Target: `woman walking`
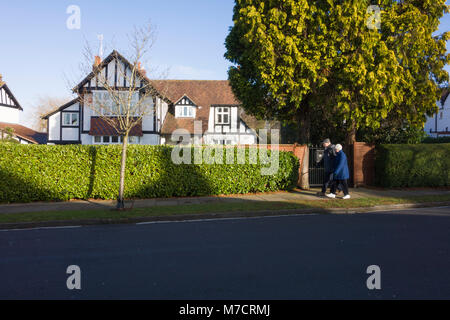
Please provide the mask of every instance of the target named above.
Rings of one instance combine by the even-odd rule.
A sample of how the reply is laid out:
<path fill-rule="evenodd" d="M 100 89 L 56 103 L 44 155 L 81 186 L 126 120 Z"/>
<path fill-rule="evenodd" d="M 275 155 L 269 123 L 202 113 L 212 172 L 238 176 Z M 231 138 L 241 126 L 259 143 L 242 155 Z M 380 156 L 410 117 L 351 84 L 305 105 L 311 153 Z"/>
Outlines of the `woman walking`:
<path fill-rule="evenodd" d="M 338 185 L 342 185 L 343 189 L 344 195 L 343 199 L 350 199 L 351 197 L 349 194 L 347 181 L 349 178 L 349 172 L 347 158 L 345 154 L 342 150 L 342 145 L 338 144 L 335 147 L 336 154 L 334 168 L 334 181 L 331 188 L 331 193 L 326 195 L 327 197 L 332 198 L 336 198 L 336 189 Z"/>

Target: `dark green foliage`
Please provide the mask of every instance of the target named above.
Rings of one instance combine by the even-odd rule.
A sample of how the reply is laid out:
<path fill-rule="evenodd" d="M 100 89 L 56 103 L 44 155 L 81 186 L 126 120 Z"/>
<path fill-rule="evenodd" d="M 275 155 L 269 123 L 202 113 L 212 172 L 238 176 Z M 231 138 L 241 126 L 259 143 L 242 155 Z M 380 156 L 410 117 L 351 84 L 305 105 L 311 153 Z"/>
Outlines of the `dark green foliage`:
<path fill-rule="evenodd" d="M 429 187 L 450 186 L 450 144 L 419 144 L 415 145 L 380 145 L 376 147 L 376 184 L 383 187 Z"/>
<path fill-rule="evenodd" d="M 427 137 L 423 139 L 422 143 L 432 144 L 439 143 L 450 143 L 450 136 L 445 136 L 436 138 L 431 137 Z"/>
<path fill-rule="evenodd" d="M 67 146 L 37 146 L 4 144 L 0 146 L 0 202 L 18 202 L 81 199 L 117 199 L 120 172 L 120 146 L 83 146 L 79 145 Z M 125 190 L 125 198 L 141 198 L 212 195 L 287 190 L 295 187 L 298 179 L 298 160 L 293 154 L 280 152 L 279 169 L 275 176 L 261 176 L 261 168 L 270 166 L 259 163 L 249 165 L 247 153 L 247 164 L 177 165 L 171 161 L 172 146 L 130 146 L 128 154 Z"/>
<path fill-rule="evenodd" d="M 417 144 L 421 143 L 426 136 L 426 134 L 421 126 L 419 127 L 409 126 L 408 124 L 400 123 L 403 121 L 385 121 L 380 128 L 375 129 L 371 128 L 362 128 L 358 130 L 357 135 L 357 141 L 362 141 L 373 144 Z"/>

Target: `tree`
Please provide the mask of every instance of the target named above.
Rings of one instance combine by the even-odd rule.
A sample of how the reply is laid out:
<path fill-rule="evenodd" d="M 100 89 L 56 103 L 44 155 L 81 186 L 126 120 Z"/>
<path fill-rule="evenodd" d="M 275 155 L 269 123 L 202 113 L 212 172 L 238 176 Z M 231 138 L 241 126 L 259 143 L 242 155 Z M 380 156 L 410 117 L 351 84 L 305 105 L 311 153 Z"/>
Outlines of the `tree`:
<path fill-rule="evenodd" d="M 297 124 L 300 135 L 300 142 L 310 143 L 311 126 L 331 127 L 345 132 L 347 143 L 354 142 L 358 128 L 379 128 L 390 113 L 413 124 L 423 126 L 425 115 L 434 113 L 439 95 L 438 85 L 448 80 L 448 74 L 443 68 L 450 60 L 446 53 L 445 42 L 449 37 L 448 33 L 438 36 L 433 36 L 439 25 L 439 20 L 448 9 L 444 0 L 381 0 L 381 30 L 367 27 L 372 14 L 367 8 L 376 1 L 356 0 L 236 0 L 233 19 L 234 23 L 226 40 L 226 58 L 235 64 L 229 70 L 229 77 L 233 90 L 247 112 L 261 118 L 273 118 Z"/>
<path fill-rule="evenodd" d="M 14 129 L 10 127 L 5 127 L 4 129 L 0 128 L 0 143 L 12 143 L 19 144 L 20 142 L 16 139 L 14 137 Z"/>
<path fill-rule="evenodd" d="M 155 41 L 154 27 L 150 24 L 144 27 L 135 28 L 133 33 L 129 37 L 130 47 L 129 60 L 115 51 L 109 56 L 110 60 L 116 60 L 117 76 L 122 81 L 114 80 L 111 74 L 107 75 L 104 70 L 106 64 L 111 63 L 106 58 L 103 62 L 99 56 L 94 56 L 90 47 L 86 46 L 85 55 L 84 72 L 93 65 L 91 61 L 95 61 L 92 71 L 88 77 L 98 87 L 103 89 L 107 96 L 98 97 L 94 95 L 86 105 L 98 116 L 113 128 L 120 137 L 122 147 L 121 154 L 121 165 L 117 209 L 124 209 L 124 195 L 127 155 L 130 133 L 135 127 L 141 124 L 144 117 L 155 112 L 155 98 L 160 95 L 153 87 L 142 65 Z M 76 88 L 79 92 L 83 97 L 83 88 Z"/>
<path fill-rule="evenodd" d="M 56 97 L 44 96 L 38 98 L 36 104 L 35 102 L 34 109 L 32 115 L 33 122 L 32 127 L 36 130 L 40 132 L 45 132 L 47 129 L 47 120 L 42 118 L 42 117 L 55 110 L 61 106 L 65 103 L 69 101 L 68 98 L 62 98 Z"/>

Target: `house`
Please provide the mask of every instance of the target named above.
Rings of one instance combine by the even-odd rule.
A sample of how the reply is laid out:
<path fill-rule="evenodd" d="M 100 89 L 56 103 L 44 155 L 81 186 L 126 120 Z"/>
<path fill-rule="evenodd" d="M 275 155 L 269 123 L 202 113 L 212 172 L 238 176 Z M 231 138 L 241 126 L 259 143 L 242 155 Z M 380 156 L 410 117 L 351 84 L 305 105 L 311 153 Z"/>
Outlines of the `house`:
<path fill-rule="evenodd" d="M 130 132 L 129 142 L 133 144 L 157 145 L 164 144 L 174 144 L 179 141 L 171 136 L 175 130 L 180 130 L 191 137 L 191 143 L 196 134 L 202 144 L 254 144 L 258 142 L 256 131 L 248 126 L 241 116 L 242 112 L 240 105 L 233 94 L 228 81 L 202 80 L 151 80 L 147 78 L 143 69 L 139 69 L 139 84 L 130 88 L 136 88 L 136 96 L 132 98 L 138 102 L 143 86 L 152 93 L 145 106 L 149 110 L 139 123 Z M 73 90 L 77 97 L 42 118 L 47 119 L 48 144 L 121 144 L 120 134 L 111 126 L 110 121 L 115 117 L 98 107 L 113 103 L 108 90 L 98 83 L 102 83 L 116 90 L 129 90 L 130 86 L 129 81 L 131 77 L 125 76 L 133 69 L 133 65 L 117 51 L 114 51 L 102 61 L 98 56 L 95 60 L 93 71 L 82 80 Z"/>
<path fill-rule="evenodd" d="M 46 134 L 38 132 L 34 130 L 19 124 L 20 112 L 24 112 L 20 104 L 4 81 L 0 73 L 0 140 L 9 135 L 8 132 L 12 132 L 12 138 L 18 141 L 22 144 L 46 144 Z"/>
<path fill-rule="evenodd" d="M 425 131 L 429 136 L 433 137 L 450 136 L 450 88 L 448 88 L 443 90 L 443 92 L 440 101 L 437 102 L 439 109 L 438 113 L 432 117 L 428 117 L 425 126 Z"/>

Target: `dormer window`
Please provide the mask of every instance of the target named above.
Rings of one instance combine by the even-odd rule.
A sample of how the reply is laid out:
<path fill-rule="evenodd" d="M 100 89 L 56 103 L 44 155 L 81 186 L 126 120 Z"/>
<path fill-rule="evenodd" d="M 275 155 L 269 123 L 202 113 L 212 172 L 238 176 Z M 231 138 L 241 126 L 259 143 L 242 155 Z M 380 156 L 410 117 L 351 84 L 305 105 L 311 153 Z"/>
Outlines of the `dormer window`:
<path fill-rule="evenodd" d="M 180 99 L 176 105 L 176 117 L 183 118 L 191 118 L 195 117 L 195 111 L 196 105 L 186 96 L 181 99 Z"/>

